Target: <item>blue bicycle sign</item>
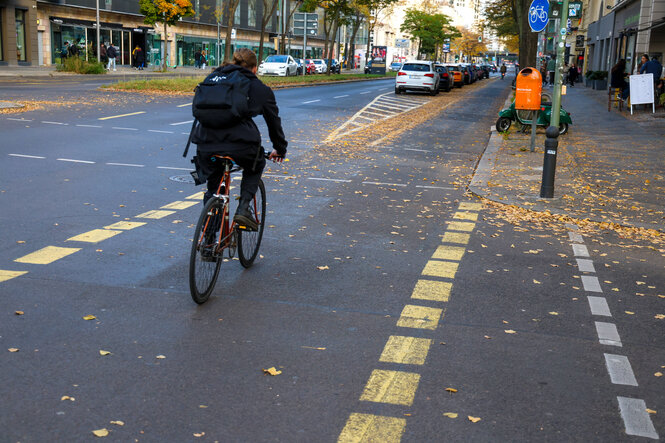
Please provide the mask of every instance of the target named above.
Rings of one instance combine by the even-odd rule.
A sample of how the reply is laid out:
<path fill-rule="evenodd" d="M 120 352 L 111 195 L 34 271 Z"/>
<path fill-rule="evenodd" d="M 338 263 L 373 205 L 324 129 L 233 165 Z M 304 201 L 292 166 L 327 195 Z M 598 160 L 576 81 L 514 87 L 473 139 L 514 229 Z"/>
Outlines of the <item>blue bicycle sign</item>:
<path fill-rule="evenodd" d="M 528 14 L 528 18 L 529 24 L 533 32 L 539 32 L 543 30 L 547 26 L 549 18 L 549 0 L 533 0 L 530 6 Z"/>

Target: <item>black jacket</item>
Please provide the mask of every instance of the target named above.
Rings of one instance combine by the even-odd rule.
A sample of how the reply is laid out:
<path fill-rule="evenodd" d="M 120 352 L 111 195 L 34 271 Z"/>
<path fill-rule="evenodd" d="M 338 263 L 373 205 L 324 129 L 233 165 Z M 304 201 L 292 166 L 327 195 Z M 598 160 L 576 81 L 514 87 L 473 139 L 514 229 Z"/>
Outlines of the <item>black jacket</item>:
<path fill-rule="evenodd" d="M 214 70 L 221 73 L 228 73 L 239 70 L 250 80 L 249 95 L 249 110 L 252 116 L 233 127 L 221 129 L 208 129 L 198 124 L 194 131 L 192 142 L 196 144 L 199 151 L 206 152 L 224 152 L 238 150 L 244 150 L 252 146 L 261 147 L 261 135 L 259 130 L 252 118 L 262 114 L 268 128 L 270 139 L 274 148 L 280 156 L 285 156 L 287 149 L 287 144 L 282 127 L 276 100 L 273 91 L 259 80 L 252 72 L 238 65 L 227 65 Z"/>

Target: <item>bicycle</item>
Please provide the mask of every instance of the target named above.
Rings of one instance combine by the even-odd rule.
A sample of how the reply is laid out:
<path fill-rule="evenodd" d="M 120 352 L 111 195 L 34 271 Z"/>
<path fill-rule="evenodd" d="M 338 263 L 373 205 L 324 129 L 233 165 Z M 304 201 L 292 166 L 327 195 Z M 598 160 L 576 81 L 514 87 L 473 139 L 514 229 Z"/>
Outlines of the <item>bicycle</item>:
<path fill-rule="evenodd" d="M 218 155 L 214 155 L 212 159 L 221 161 L 224 172 L 216 192 L 206 203 L 199 218 L 194 235 L 190 258 L 189 275 L 190 292 L 194 302 L 201 304 L 208 300 L 217 280 L 225 251 L 229 259 L 234 258 L 237 251 L 240 264 L 245 268 L 249 268 L 257 256 L 265 226 L 266 198 L 264 182 L 260 179 L 258 189 L 250 206 L 250 210 L 259 227 L 255 232 L 244 226 L 240 226 L 233 221 L 230 192 L 231 174 L 243 169 L 236 165 L 231 157 Z"/>

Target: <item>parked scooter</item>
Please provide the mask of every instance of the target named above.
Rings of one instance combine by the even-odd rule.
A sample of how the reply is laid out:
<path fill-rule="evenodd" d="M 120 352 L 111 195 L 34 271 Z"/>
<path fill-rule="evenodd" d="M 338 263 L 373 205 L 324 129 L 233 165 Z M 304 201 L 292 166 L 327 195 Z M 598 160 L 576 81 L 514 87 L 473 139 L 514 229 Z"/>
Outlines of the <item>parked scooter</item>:
<path fill-rule="evenodd" d="M 499 117 L 496 123 L 496 128 L 498 132 L 504 132 L 508 131 L 513 121 L 517 121 L 525 128 L 530 126 L 532 117 L 534 111 L 530 111 L 516 110 L 514 102 L 509 107 L 499 112 Z M 540 126 L 548 127 L 550 124 L 552 103 L 548 101 L 542 101 L 536 124 Z M 559 129 L 560 135 L 568 133 L 568 125 L 573 123 L 569 113 L 561 106 L 559 120 Z"/>

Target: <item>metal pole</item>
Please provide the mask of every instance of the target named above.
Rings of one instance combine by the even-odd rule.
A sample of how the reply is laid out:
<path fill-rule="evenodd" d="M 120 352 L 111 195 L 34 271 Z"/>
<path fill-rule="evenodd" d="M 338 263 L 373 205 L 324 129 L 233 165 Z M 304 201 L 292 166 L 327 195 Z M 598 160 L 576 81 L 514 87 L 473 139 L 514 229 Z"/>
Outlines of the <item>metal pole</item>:
<path fill-rule="evenodd" d="M 535 150 L 535 141 L 536 137 L 537 123 L 539 111 L 538 110 L 534 111 L 534 115 L 532 116 L 531 129 L 530 151 L 530 152 L 534 152 Z"/>
<path fill-rule="evenodd" d="M 100 51 L 101 47 L 100 36 L 100 26 L 99 5 L 99 0 L 96 0 L 96 43 L 97 47 L 96 49 L 97 57 L 97 61 L 100 62 L 101 60 L 101 56 Z"/>
<path fill-rule="evenodd" d="M 216 55 L 216 61 L 218 66 L 220 66 L 221 65 L 220 60 L 220 24 L 218 19 L 217 24 L 217 36 Z"/>
<path fill-rule="evenodd" d="M 550 126 L 546 131 L 546 137 L 542 179 L 540 197 L 543 198 L 553 198 L 554 194 L 554 183 L 559 131 L 561 100 L 561 87 L 563 60 L 565 49 L 565 42 L 567 31 L 568 7 L 569 0 L 563 0 L 561 8 L 562 15 L 559 22 L 560 26 L 556 46 L 556 63 L 550 124 Z"/>
<path fill-rule="evenodd" d="M 307 37 L 308 27 L 308 22 L 307 13 L 304 13 L 304 19 L 303 40 L 303 68 L 302 72 L 304 77 L 306 74 L 307 68 L 307 64 L 306 59 L 307 61 L 306 52 Z"/>

